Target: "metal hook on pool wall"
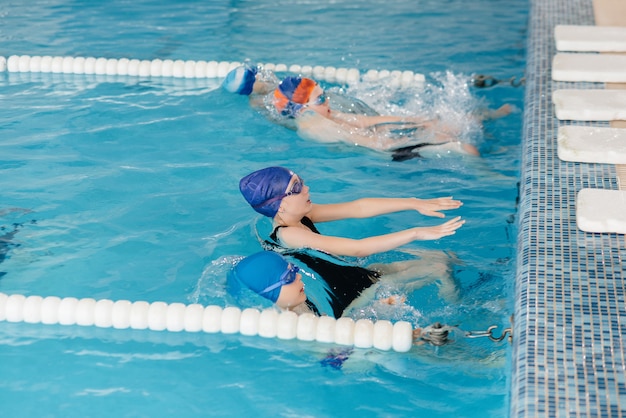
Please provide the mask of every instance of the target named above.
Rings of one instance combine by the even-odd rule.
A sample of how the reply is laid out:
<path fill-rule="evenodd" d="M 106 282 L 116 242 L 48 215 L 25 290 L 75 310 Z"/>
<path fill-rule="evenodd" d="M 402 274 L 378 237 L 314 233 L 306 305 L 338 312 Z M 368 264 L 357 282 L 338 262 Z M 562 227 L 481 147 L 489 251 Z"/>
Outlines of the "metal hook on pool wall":
<path fill-rule="evenodd" d="M 513 336 L 512 330 L 512 326 L 504 329 L 501 335 L 497 337 L 493 335 L 493 330 L 499 327 L 496 325 L 494 325 L 489 327 L 486 331 L 472 331 L 466 332 L 465 336 L 469 338 L 473 338 L 488 337 L 491 341 L 498 342 L 502 341 L 508 334 L 508 342 L 511 343 Z M 513 316 L 511 316 L 510 320 L 513 325 Z"/>
<path fill-rule="evenodd" d="M 501 335 L 497 337 L 493 335 L 493 330 L 499 327 L 495 325 L 490 327 L 485 331 L 469 331 L 466 333 L 466 337 L 473 338 L 488 337 L 491 341 L 498 342 L 502 341 L 507 335 L 507 334 L 511 334 L 509 337 L 509 342 L 512 342 L 512 332 L 511 328 L 506 328 Z"/>

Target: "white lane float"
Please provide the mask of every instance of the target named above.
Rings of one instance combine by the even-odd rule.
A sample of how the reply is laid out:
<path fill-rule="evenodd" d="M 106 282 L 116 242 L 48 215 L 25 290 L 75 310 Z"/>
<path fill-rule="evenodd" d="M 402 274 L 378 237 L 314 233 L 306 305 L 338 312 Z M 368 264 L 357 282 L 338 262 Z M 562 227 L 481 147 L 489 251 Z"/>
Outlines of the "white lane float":
<path fill-rule="evenodd" d="M 15 323 L 23 322 L 33 324 L 76 326 L 121 329 L 128 329 L 176 332 L 196 332 L 234 334 L 289 340 L 296 340 L 354 346 L 358 348 L 374 348 L 385 351 L 408 352 L 413 344 L 412 325 L 404 320 L 394 324 L 386 320 L 372 321 L 365 319 L 354 320 L 346 317 L 337 319 L 326 316 L 318 317 L 312 314 L 299 315 L 290 311 L 280 312 L 272 308 L 260 311 L 252 308 L 242 310 L 237 307 L 203 306 L 199 304 L 167 303 L 160 301 L 152 302 L 82 298 L 49 296 L 45 297 L 34 295 L 30 296 L 0 293 L 0 320 Z"/>
<path fill-rule="evenodd" d="M 0 56 L 0 72 L 19 73 L 50 73 L 110 75 L 145 77 L 203 78 L 223 78 L 233 69 L 242 64 L 241 62 L 194 60 L 182 60 L 162 59 L 144 60 L 124 58 L 85 57 L 12 55 L 8 57 Z M 392 86 L 398 87 L 421 86 L 425 83 L 425 75 L 407 70 L 403 71 L 395 70 L 370 70 L 363 74 L 356 68 L 343 68 L 301 65 L 292 65 L 268 63 L 258 63 L 266 69 L 281 72 L 287 71 L 320 80 L 345 84 L 352 84 L 362 81 L 374 82 L 383 79 L 389 79 Z"/>

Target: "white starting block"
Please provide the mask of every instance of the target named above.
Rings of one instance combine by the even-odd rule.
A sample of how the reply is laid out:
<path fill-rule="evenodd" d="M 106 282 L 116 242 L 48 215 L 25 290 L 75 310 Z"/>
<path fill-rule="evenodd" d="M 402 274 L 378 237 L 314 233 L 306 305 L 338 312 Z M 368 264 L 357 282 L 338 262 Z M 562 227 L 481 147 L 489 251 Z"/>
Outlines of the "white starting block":
<path fill-rule="evenodd" d="M 556 25 L 554 32 L 556 46 L 556 50 L 561 51 L 592 52 L 626 52 L 626 27 L 608 26 L 561 25 Z"/>
<path fill-rule="evenodd" d="M 595 189 L 587 188 L 579 191 L 577 196 L 576 209 L 576 219 L 578 228 L 585 232 L 626 234 L 626 191 L 616 190 Z"/>
<path fill-rule="evenodd" d="M 561 89 L 553 92 L 552 99 L 555 106 L 555 111 L 556 117 L 560 120 L 599 121 L 626 120 L 626 90 L 584 89 L 586 90 L 568 89 Z"/>
<path fill-rule="evenodd" d="M 552 80 L 557 81 L 580 82 L 604 82 L 621 83 L 626 82 L 626 55 L 587 53 L 559 53 L 554 56 L 552 64 Z"/>
<path fill-rule="evenodd" d="M 558 157 L 564 161 L 591 163 L 622 164 L 626 165 L 626 129 L 617 128 L 579 126 L 562 126 L 558 128 Z"/>

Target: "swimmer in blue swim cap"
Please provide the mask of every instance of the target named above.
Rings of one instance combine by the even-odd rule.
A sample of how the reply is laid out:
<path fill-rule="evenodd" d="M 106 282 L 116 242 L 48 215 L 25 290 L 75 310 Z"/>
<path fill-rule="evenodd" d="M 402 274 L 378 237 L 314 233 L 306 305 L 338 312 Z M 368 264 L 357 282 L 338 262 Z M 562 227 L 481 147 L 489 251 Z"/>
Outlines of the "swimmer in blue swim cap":
<path fill-rule="evenodd" d="M 262 251 L 242 259 L 234 267 L 228 280 L 236 280 L 257 294 L 273 302 L 279 309 L 292 311 L 298 314 L 311 313 L 320 317 L 320 312 L 313 302 L 309 300 L 305 291 L 305 285 L 298 267 L 288 261 L 281 255 L 271 251 Z M 393 296 L 376 301 L 388 305 L 393 305 L 397 303 L 404 303 L 404 299 Z M 413 332 L 414 339 L 419 339 L 421 329 L 416 327 Z M 354 298 L 359 298 L 362 294 L 356 294 Z"/>
<path fill-rule="evenodd" d="M 227 91 L 241 95 L 248 96 L 250 101 L 251 106 L 256 108 L 265 107 L 263 98 L 274 90 L 280 81 L 273 71 L 263 69 L 261 66 L 246 62 L 246 63 L 231 70 L 227 75 L 221 86 Z"/>
<path fill-rule="evenodd" d="M 234 277 L 256 293 L 274 303 L 284 309 L 295 308 L 307 301 L 301 275 L 298 267 L 287 261 L 284 257 L 277 253 L 269 251 L 263 251 L 242 259 L 233 269 Z"/>
<path fill-rule="evenodd" d="M 297 130 L 293 120 L 281 117 L 277 115 L 272 104 L 273 92 L 280 82 L 279 79 L 273 71 L 265 69 L 261 66 L 252 64 L 248 62 L 243 65 L 237 67 L 230 71 L 223 82 L 222 87 L 229 92 L 241 95 L 248 96 L 250 106 L 259 111 L 267 118 L 273 122 L 286 127 L 292 130 Z M 336 109 L 342 111 L 349 113 L 358 113 L 371 115 L 375 115 L 378 113 L 359 99 L 340 94 L 328 93 L 333 99 L 333 104 Z"/>

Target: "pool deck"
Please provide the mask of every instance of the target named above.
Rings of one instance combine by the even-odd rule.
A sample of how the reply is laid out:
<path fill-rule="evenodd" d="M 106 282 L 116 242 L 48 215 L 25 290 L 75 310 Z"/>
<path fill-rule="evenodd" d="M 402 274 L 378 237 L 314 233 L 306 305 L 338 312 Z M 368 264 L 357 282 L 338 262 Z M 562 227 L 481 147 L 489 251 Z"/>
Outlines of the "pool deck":
<path fill-rule="evenodd" d="M 626 121 L 598 122 L 560 121 L 555 117 L 551 94 L 555 89 L 625 89 L 626 85 L 582 82 L 557 82 L 552 80 L 551 65 L 555 54 L 554 27 L 559 24 L 578 25 L 626 26 L 626 0 L 531 0 L 528 35 L 522 166 L 520 193 L 517 273 L 515 287 L 515 312 L 510 405 L 510 417 L 626 417 L 626 263 L 626 238 L 623 234 L 582 232 L 576 224 L 576 195 L 583 188 L 626 190 L 626 166 L 561 161 L 557 155 L 557 131 L 560 126 L 570 125 L 626 128 Z"/>

